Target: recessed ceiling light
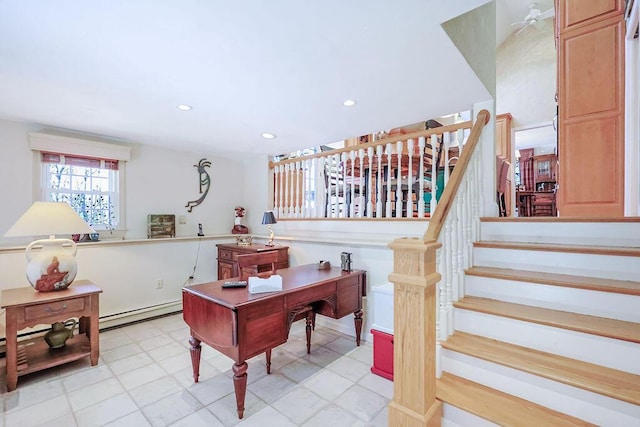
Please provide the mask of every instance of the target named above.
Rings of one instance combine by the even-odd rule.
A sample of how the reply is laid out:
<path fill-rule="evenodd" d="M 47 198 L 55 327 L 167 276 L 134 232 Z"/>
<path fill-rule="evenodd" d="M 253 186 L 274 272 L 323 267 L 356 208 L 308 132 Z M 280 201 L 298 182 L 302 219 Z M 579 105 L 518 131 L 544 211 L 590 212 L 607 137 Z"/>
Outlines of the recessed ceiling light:
<path fill-rule="evenodd" d="M 266 139 L 275 139 L 276 137 L 277 136 L 271 133 L 265 132 L 264 134 L 263 132 L 261 136 Z"/>
<path fill-rule="evenodd" d="M 348 99 L 343 102 L 344 107 L 345 106 L 350 107 L 355 105 L 356 103 L 356 101 L 351 99 Z"/>
<path fill-rule="evenodd" d="M 178 109 L 182 111 L 188 111 L 192 110 L 192 106 L 184 104 L 181 104 L 177 106 Z"/>

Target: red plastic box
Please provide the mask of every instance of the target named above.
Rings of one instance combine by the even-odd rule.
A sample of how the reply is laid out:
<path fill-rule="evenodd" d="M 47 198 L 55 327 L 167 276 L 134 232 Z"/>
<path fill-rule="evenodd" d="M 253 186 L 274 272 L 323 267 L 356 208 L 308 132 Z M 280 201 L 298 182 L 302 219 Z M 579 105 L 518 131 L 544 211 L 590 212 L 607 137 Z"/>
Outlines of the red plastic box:
<path fill-rule="evenodd" d="M 393 380 L 393 335 L 373 329 L 370 330 L 373 335 L 373 365 L 371 368 L 371 372 L 390 380 Z"/>

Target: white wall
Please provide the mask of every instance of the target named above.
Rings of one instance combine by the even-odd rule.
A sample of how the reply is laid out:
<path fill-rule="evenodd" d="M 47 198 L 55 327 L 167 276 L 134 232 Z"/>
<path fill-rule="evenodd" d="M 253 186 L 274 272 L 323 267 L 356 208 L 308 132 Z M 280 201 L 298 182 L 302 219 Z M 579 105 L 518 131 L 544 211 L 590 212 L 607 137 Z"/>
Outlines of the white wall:
<path fill-rule="evenodd" d="M 234 206 L 243 202 L 243 166 L 240 161 L 216 156 L 210 153 L 189 153 L 133 143 L 132 157 L 126 168 L 126 223 L 128 227 L 125 241 L 109 241 L 102 235 L 103 242 L 80 244 L 77 257 L 79 266 L 77 278 L 89 278 L 103 289 L 100 307 L 101 317 L 113 315 L 117 313 L 180 301 L 182 285 L 192 272 L 198 254 L 198 265 L 195 275 L 196 281 L 208 281 L 217 278 L 217 271 L 215 243 L 226 241 L 234 222 Z M 0 158 L 1 184 L 0 237 L 33 202 L 33 176 L 37 161 L 29 147 L 28 131 L 41 131 L 40 127 L 0 120 Z M 3 273 L 0 282 L 0 289 L 28 286 L 24 273 L 26 265 L 23 246 L 32 239 L 0 238 L 0 269 Z M 187 221 L 185 225 L 176 224 L 177 235 L 191 237 L 146 240 L 146 218 L 149 213 L 184 215 Z M 211 190 L 203 203 L 187 213 L 185 202 L 199 198 L 199 175 L 193 166 L 204 156 L 213 163 L 209 171 L 212 181 Z M 207 237 L 201 240 L 195 237 L 198 223 L 202 223 Z M 157 290 L 155 284 L 156 278 L 164 281 L 164 289 Z"/>
<path fill-rule="evenodd" d="M 543 28 L 538 29 L 533 26 L 529 26 L 520 34 L 509 37 L 503 44 L 498 47 L 496 54 L 496 114 L 511 113 L 513 117 L 513 128 L 519 128 L 551 121 L 556 113 L 555 95 L 556 91 L 556 52 L 554 44 L 554 40 L 552 20 L 546 20 Z"/>

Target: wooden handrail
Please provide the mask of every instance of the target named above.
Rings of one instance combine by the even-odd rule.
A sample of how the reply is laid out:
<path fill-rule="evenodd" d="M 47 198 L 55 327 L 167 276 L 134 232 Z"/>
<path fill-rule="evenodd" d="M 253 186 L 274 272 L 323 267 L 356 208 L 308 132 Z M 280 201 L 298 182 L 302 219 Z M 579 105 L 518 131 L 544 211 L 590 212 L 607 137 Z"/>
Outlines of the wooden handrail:
<path fill-rule="evenodd" d="M 410 139 L 416 139 L 420 137 L 425 137 L 425 139 L 432 135 L 447 132 L 453 132 L 462 129 L 468 129 L 472 125 L 471 120 L 450 125 L 399 135 L 390 136 L 373 142 L 346 147 L 329 151 L 322 152 L 289 159 L 276 162 L 269 161 L 269 169 L 273 169 L 277 165 L 283 165 L 316 158 L 324 157 L 341 153 L 355 151 L 362 149 L 366 150 L 370 147 L 384 146 L 388 143 L 395 143 L 398 141 L 404 141 Z"/>
<path fill-rule="evenodd" d="M 445 220 L 450 210 L 457 192 L 480 137 L 483 128 L 490 121 L 490 113 L 486 110 L 481 110 L 478 114 L 462 153 L 445 187 L 434 213 L 431 217 L 428 228 L 424 236 L 424 241 L 437 241 Z"/>

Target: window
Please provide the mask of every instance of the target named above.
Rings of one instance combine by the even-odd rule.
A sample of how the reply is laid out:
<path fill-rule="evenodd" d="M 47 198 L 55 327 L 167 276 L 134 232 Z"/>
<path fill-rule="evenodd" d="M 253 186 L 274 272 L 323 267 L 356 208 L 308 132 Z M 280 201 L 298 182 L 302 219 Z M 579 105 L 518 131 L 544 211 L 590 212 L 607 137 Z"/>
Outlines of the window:
<path fill-rule="evenodd" d="M 50 201 L 59 201 L 69 203 L 83 219 L 99 232 L 108 230 L 110 237 L 123 238 L 126 230 L 125 217 L 125 190 L 124 186 L 126 163 L 131 159 L 131 147 L 121 143 L 103 142 L 92 136 L 68 135 L 45 132 L 34 132 L 29 134 L 30 146 L 34 153 L 34 160 L 40 166 L 36 168 L 40 175 L 39 179 L 34 180 L 34 194 L 36 199 Z"/>
<path fill-rule="evenodd" d="M 96 230 L 112 230 L 118 226 L 119 220 L 119 167 L 117 160 L 92 158 L 54 153 L 41 152 L 43 200 L 49 201 L 64 202 L 70 204 L 79 215 Z"/>

